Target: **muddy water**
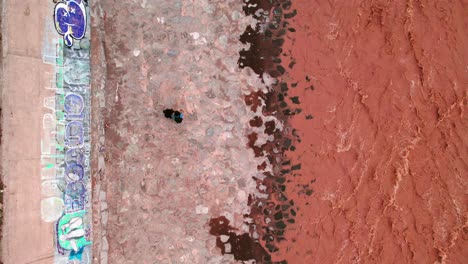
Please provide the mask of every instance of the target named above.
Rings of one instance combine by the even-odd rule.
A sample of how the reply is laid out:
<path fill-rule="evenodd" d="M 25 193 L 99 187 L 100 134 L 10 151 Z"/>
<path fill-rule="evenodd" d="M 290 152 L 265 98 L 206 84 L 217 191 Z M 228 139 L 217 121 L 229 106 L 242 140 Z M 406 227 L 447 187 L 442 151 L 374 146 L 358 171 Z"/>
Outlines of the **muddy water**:
<path fill-rule="evenodd" d="M 285 259 L 290 263 L 462 263 L 468 259 L 467 234 L 468 144 L 466 111 L 467 99 L 467 76 L 466 63 L 468 55 L 467 22 L 462 13 L 468 6 L 459 1 L 293 1 L 293 7 L 299 11 L 292 24 L 296 31 L 286 39 L 282 61 L 287 66 L 294 57 L 295 64 L 283 79 L 297 86 L 289 91 L 289 97 L 295 97 L 303 111 L 289 119 L 289 125 L 297 129 L 302 142 L 293 142 L 297 149 L 285 153 L 292 163 L 300 163 L 301 167 L 293 180 L 287 182 L 286 195 L 293 200 L 298 208 L 295 224 L 287 226 L 285 234 L 286 240 L 279 243 L 279 251 L 271 255 L 275 261 Z"/>

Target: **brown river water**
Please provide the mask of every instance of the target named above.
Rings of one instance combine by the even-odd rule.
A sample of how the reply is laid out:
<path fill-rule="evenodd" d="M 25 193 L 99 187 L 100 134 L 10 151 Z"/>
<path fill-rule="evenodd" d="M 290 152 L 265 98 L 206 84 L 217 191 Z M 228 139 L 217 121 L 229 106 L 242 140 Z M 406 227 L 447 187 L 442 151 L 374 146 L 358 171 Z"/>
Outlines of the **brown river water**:
<path fill-rule="evenodd" d="M 286 228 L 286 241 L 279 244 L 279 251 L 273 255 L 273 259 L 285 259 L 290 263 L 463 263 L 468 259 L 467 192 L 468 179 L 467 88 L 468 23 L 466 19 L 467 1 L 413 1 L 293 1 L 293 8 L 299 10 L 291 23 L 297 32 L 288 35 L 285 42 L 283 63 L 288 66 L 291 56 L 296 63 L 284 78 L 291 83 L 298 83 L 297 88 L 289 90 L 289 96 L 298 96 L 302 112 L 288 120 L 289 125 L 298 130 L 301 142 L 296 144 L 296 150 L 285 153 L 294 163 L 302 163 L 301 168 L 291 182 L 287 183 L 286 195 L 294 200 L 298 209 L 295 224 Z M 306 188 L 314 191 L 310 196 L 305 193 Z"/>

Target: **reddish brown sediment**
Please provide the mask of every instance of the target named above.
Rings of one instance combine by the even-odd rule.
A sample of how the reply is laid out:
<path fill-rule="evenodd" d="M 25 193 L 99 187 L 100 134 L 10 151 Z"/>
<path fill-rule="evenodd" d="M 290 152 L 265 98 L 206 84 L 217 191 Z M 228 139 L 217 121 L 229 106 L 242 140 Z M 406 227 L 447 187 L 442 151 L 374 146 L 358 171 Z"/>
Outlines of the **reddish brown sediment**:
<path fill-rule="evenodd" d="M 286 181 L 286 194 L 298 208 L 295 224 L 285 227 L 285 240 L 279 243 L 279 250 L 272 255 L 273 260 L 285 259 L 290 263 L 461 263 L 468 259 L 467 235 L 468 143 L 466 114 L 468 77 L 466 73 L 468 24 L 463 14 L 467 5 L 460 2 L 432 1 L 364 1 L 360 3 L 349 1 L 322 2 L 318 1 L 293 1 L 293 8 L 299 10 L 291 25 L 297 32 L 289 35 L 284 44 L 283 65 L 292 65 L 284 80 L 297 86 L 288 90 L 289 103 L 299 100 L 302 112 L 290 118 L 290 125 L 296 129 L 302 142 L 293 142 L 296 151 L 287 151 L 286 155 L 293 164 L 302 164 L 292 181 Z"/>

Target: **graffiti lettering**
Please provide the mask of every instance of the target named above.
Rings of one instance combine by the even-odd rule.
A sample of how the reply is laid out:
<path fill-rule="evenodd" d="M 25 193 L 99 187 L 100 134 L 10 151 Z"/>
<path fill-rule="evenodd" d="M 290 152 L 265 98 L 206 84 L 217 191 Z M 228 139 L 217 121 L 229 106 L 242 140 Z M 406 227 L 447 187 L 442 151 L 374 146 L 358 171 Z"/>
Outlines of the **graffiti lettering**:
<path fill-rule="evenodd" d="M 88 264 L 92 262 L 91 241 L 91 191 L 89 157 L 91 148 L 90 143 L 90 95 L 89 91 L 90 79 L 90 61 L 89 40 L 87 19 L 88 5 L 86 0 L 57 0 L 54 11 L 54 20 L 47 20 L 47 29 L 59 34 L 47 43 L 42 55 L 44 63 L 55 65 L 54 73 L 50 73 L 50 87 L 45 87 L 47 96 L 44 100 L 44 108 L 50 111 L 43 116 L 43 136 L 41 145 L 42 157 L 41 161 L 42 193 L 41 210 L 43 220 L 49 222 L 56 222 L 56 251 L 54 264 Z"/>
<path fill-rule="evenodd" d="M 65 164 L 66 162 L 67 166 L 71 166 L 74 163 L 81 165 L 83 165 L 84 157 L 83 151 L 82 151 L 79 149 L 70 149 L 66 152 L 65 159 Z"/>
<path fill-rule="evenodd" d="M 84 167 L 79 164 L 72 162 L 68 164 L 65 170 L 65 177 L 68 183 L 69 182 L 73 182 L 82 180 L 84 175 Z"/>
<path fill-rule="evenodd" d="M 85 202 L 85 200 L 83 196 L 81 196 L 77 195 L 77 198 L 72 198 L 67 195 L 65 199 L 65 209 L 66 213 L 70 213 L 82 210 L 84 210 Z"/>
<path fill-rule="evenodd" d="M 66 124 L 65 138 L 66 146 L 69 148 L 77 148 L 82 146 L 83 142 L 83 124 L 77 121 L 73 121 Z"/>
<path fill-rule="evenodd" d="M 74 39 L 79 40 L 85 37 L 87 26 L 87 16 L 85 7 L 84 3 L 80 0 L 65 0 L 56 4 L 54 14 L 55 27 L 58 33 L 63 36 L 64 42 L 69 47 L 73 46 Z"/>
<path fill-rule="evenodd" d="M 77 212 L 71 213 L 63 215 L 59 220 L 57 225 L 57 229 L 58 245 L 64 250 L 72 250 L 77 253 L 85 246 L 91 244 L 86 237 L 86 226 L 83 220 L 83 218 L 87 211 L 79 211 Z"/>
<path fill-rule="evenodd" d="M 81 117 L 82 112 L 84 108 L 84 104 L 83 97 L 77 94 L 73 93 L 66 95 L 65 100 L 64 108 L 68 115 L 67 117 L 70 118 L 76 117 Z"/>

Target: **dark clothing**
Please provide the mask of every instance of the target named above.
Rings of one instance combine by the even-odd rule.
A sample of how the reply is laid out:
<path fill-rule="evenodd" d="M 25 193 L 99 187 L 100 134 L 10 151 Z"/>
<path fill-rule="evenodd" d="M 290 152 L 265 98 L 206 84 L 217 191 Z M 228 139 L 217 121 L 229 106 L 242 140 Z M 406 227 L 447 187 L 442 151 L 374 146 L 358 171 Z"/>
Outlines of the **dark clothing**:
<path fill-rule="evenodd" d="M 175 111 L 171 109 L 167 109 L 163 111 L 163 112 L 166 118 L 171 119 L 178 123 L 181 123 L 183 119 L 183 114 L 178 111 Z"/>

